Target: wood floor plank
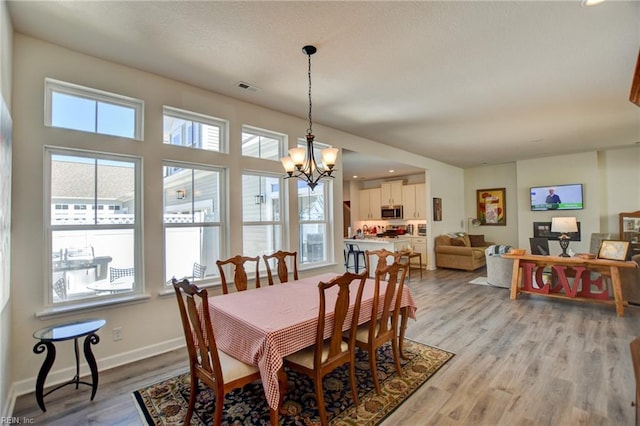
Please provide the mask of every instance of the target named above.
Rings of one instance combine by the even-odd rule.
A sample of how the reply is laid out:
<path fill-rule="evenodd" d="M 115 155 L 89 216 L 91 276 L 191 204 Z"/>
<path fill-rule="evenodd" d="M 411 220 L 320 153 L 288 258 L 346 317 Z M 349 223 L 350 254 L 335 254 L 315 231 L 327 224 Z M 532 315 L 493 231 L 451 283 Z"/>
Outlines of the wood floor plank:
<path fill-rule="evenodd" d="M 626 307 L 624 317 L 617 317 L 613 306 L 545 298 L 538 295 L 521 295 L 511 302 L 508 289 L 468 283 L 475 277 L 487 275 L 484 269 L 472 272 L 442 270 L 425 272 L 422 281 L 415 278 L 409 284 L 418 307 L 417 320 L 409 320 L 407 334 L 408 338 L 453 352 L 457 355 L 388 418 L 382 425 L 487 425 L 524 426 L 553 425 L 633 425 L 635 412 L 630 402 L 634 399 L 635 385 L 628 344 L 640 332 L 640 307 Z M 37 424 L 60 425 L 142 425 L 131 394 L 135 389 L 187 371 L 186 350 L 182 349 L 100 373 L 100 388 L 94 401 L 89 401 L 90 389 L 76 390 L 69 386 L 46 397 L 47 413 L 40 412 L 33 394 L 18 397 L 13 415 L 33 418 Z"/>

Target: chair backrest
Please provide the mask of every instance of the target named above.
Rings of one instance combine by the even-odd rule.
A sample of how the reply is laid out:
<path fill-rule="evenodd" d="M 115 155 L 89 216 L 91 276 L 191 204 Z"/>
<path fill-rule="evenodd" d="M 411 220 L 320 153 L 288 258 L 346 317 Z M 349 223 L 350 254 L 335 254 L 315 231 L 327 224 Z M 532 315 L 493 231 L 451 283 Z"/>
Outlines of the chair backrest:
<path fill-rule="evenodd" d="M 278 277 L 281 283 L 288 282 L 288 275 L 287 258 L 291 259 L 294 280 L 298 280 L 297 259 L 297 252 L 287 252 L 280 250 L 270 255 L 263 255 L 263 257 L 267 272 L 269 285 L 274 285 L 270 264 L 271 259 L 275 259 L 276 263 Z"/>
<path fill-rule="evenodd" d="M 381 268 L 376 269 L 374 284 L 374 293 L 371 318 L 369 330 L 369 341 L 372 342 L 378 337 L 387 334 L 391 335 L 393 331 L 398 329 L 398 321 L 401 308 L 401 302 L 405 279 L 408 269 L 408 262 L 402 263 L 396 260 L 393 264 L 385 265 Z M 380 288 L 383 281 L 387 281 L 384 297 L 382 301 L 382 309 L 380 312 Z"/>
<path fill-rule="evenodd" d="M 314 367 L 317 371 L 326 365 L 329 369 L 332 363 L 347 356 L 354 349 L 356 333 L 363 289 L 366 281 L 366 273 L 356 274 L 347 272 L 326 283 L 321 281 L 318 285 L 320 301 L 314 358 Z M 325 339 L 324 338 L 325 333 L 326 305 L 327 301 L 326 292 L 334 286 L 338 287 L 334 308 L 333 327 L 330 331 L 330 337 L 328 338 L 329 350 L 324 362 L 322 362 Z M 350 305 L 350 284 L 355 280 L 359 280 L 351 323 L 349 329 L 349 350 L 343 350 L 343 332 Z"/>
<path fill-rule="evenodd" d="M 358 245 L 354 243 L 345 243 L 348 252 L 357 252 L 361 251 Z"/>
<path fill-rule="evenodd" d="M 205 278 L 205 274 L 207 267 L 196 262 L 194 262 L 193 267 L 193 271 L 192 275 L 194 279 L 196 279 L 201 278 L 199 279 Z"/>
<path fill-rule="evenodd" d="M 190 370 L 200 378 L 205 380 L 209 386 L 215 388 L 215 382 L 223 383 L 223 377 L 210 315 L 208 308 L 208 295 L 206 289 L 200 289 L 185 279 L 179 282 L 173 277 L 172 282 L 177 299 L 182 324 L 189 356 Z M 203 308 L 201 317 L 198 311 L 199 303 Z"/>
<path fill-rule="evenodd" d="M 400 263 L 401 256 L 406 256 L 407 253 L 403 252 L 392 252 L 385 249 L 378 249 L 380 250 L 365 251 L 366 265 L 367 276 L 369 276 L 371 272 L 371 261 L 370 257 L 377 256 L 377 260 L 376 271 L 374 271 L 374 277 L 378 270 L 382 269 L 389 263 L 388 261 L 391 257 L 392 263 Z"/>
<path fill-rule="evenodd" d="M 67 296 L 67 294 L 66 281 L 64 277 L 61 277 L 53 284 L 53 288 L 55 293 L 60 299 L 65 300 Z"/>
<path fill-rule="evenodd" d="M 218 260 L 216 263 L 220 273 L 223 292 L 224 294 L 228 294 L 228 286 L 224 270 L 224 265 L 231 264 L 234 268 L 234 278 L 233 282 L 236 288 L 236 291 L 244 291 L 248 289 L 248 277 L 245 268 L 245 263 L 255 263 L 255 287 L 260 288 L 259 266 L 260 256 L 253 257 L 255 258 L 237 255 L 226 260 Z"/>
<path fill-rule="evenodd" d="M 114 268 L 110 267 L 109 270 L 110 278 L 110 282 L 112 282 L 119 278 L 129 276 L 134 276 L 135 274 L 135 268 Z"/>

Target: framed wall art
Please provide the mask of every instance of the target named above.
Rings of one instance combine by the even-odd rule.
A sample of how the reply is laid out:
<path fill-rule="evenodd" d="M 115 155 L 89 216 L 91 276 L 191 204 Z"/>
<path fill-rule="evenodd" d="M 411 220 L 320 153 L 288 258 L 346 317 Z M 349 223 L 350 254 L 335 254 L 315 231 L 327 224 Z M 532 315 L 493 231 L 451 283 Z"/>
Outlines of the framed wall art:
<path fill-rule="evenodd" d="M 442 221 L 442 202 L 441 198 L 433 198 L 433 220 L 436 221 Z"/>
<path fill-rule="evenodd" d="M 603 240 L 600 247 L 597 258 L 602 259 L 617 260 L 622 261 L 626 260 L 629 253 L 630 241 L 625 241 Z"/>
<path fill-rule="evenodd" d="M 477 217 L 480 221 L 481 226 L 493 225 L 498 226 L 505 226 L 507 222 L 506 209 L 506 192 L 505 188 L 494 188 L 492 189 L 481 189 L 477 190 L 476 200 L 477 206 Z"/>

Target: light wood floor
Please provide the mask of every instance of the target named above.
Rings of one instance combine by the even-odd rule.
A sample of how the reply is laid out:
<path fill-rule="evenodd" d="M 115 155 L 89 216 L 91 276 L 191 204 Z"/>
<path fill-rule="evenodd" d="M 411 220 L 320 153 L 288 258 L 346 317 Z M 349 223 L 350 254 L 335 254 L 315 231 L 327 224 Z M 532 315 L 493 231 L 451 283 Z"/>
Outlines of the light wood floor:
<path fill-rule="evenodd" d="M 468 284 L 471 279 L 485 274 L 484 268 L 473 273 L 445 270 L 427 272 L 422 280 L 409 283 L 418 306 L 417 321 L 410 320 L 406 337 L 453 352 L 457 355 L 382 424 L 391 425 L 633 425 L 635 412 L 633 406 L 635 384 L 629 351 L 629 342 L 640 333 L 640 307 L 627 307 L 624 318 L 617 317 L 613 306 L 522 295 L 515 301 L 510 301 L 508 289 Z M 90 388 L 76 391 L 71 385 L 44 398 L 49 411 L 41 413 L 32 394 L 17 399 L 14 416 L 33 418 L 37 424 L 66 425 L 142 425 L 131 395 L 133 390 L 186 370 L 186 350 L 172 352 L 146 361 L 102 372 L 95 401 L 89 402 Z"/>

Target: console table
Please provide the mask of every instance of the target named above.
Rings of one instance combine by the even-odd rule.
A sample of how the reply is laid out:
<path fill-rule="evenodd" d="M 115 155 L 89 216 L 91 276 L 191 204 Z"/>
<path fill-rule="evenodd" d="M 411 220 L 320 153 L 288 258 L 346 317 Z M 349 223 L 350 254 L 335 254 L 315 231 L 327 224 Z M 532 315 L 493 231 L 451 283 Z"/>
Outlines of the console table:
<path fill-rule="evenodd" d="M 510 299 L 514 301 L 519 293 L 535 294 L 559 298 L 614 304 L 618 316 L 624 316 L 624 302 L 621 288 L 619 268 L 637 268 L 636 262 L 599 259 L 585 259 L 573 257 L 568 257 L 504 254 L 503 258 L 510 258 L 514 260 Z M 613 301 L 603 278 L 605 276 L 610 277 L 613 291 Z M 551 269 L 551 279 L 545 280 L 545 268 Z M 592 279 L 591 272 L 596 272 L 600 274 L 597 278 Z M 571 283 L 567 277 L 573 277 Z"/>
<path fill-rule="evenodd" d="M 98 373 L 96 361 L 91 349 L 92 344 L 97 344 L 100 339 L 95 333 L 107 322 L 103 319 L 86 319 L 62 324 L 58 324 L 40 329 L 33 334 L 33 337 L 40 340 L 33 348 L 34 353 L 39 354 L 47 350 L 46 357 L 40 370 L 37 378 L 36 387 L 36 399 L 40 408 L 45 411 L 44 397 L 54 391 L 70 384 L 75 384 L 77 390 L 79 384 L 84 384 L 92 387 L 91 401 L 93 400 L 97 390 L 98 382 Z M 43 392 L 46 378 L 55 360 L 56 352 L 54 342 L 69 340 L 74 338 L 75 350 L 76 373 L 73 379 L 54 388 L 46 393 Z M 86 336 L 84 340 L 84 354 L 91 371 L 92 381 L 91 383 L 80 381 L 79 376 L 79 357 L 78 338 Z"/>

